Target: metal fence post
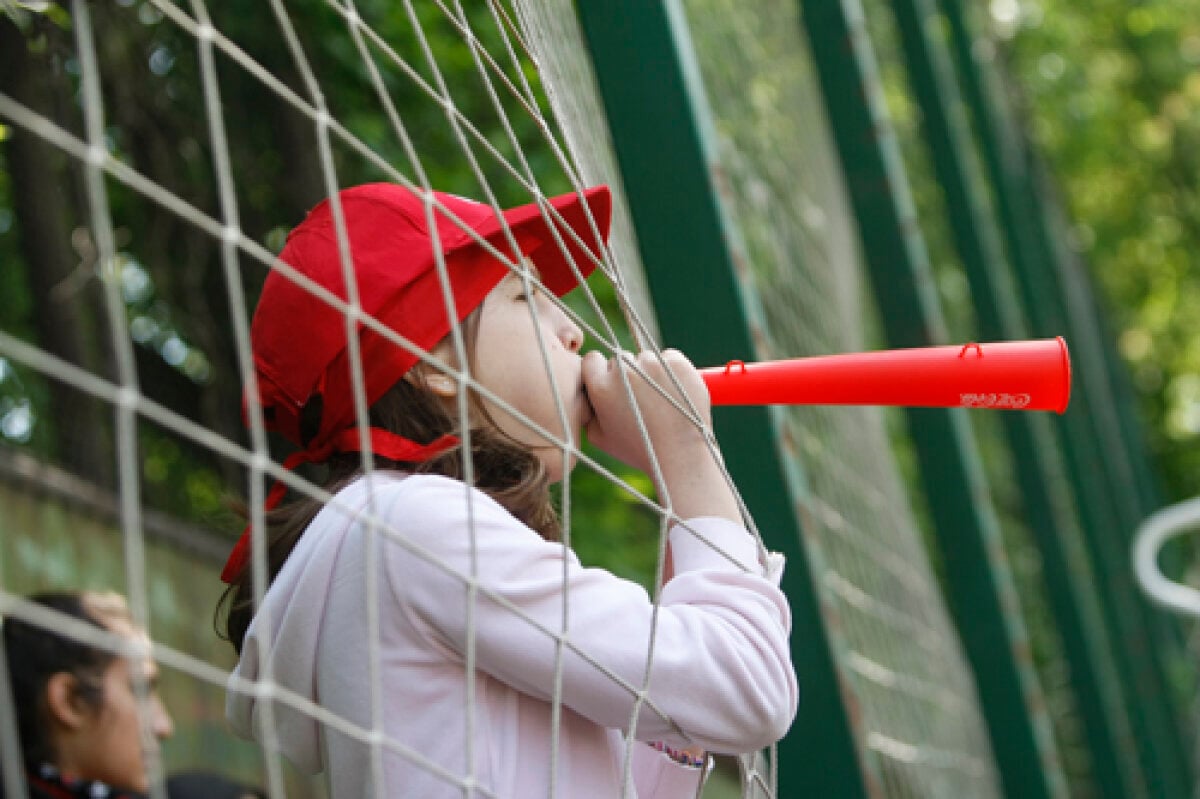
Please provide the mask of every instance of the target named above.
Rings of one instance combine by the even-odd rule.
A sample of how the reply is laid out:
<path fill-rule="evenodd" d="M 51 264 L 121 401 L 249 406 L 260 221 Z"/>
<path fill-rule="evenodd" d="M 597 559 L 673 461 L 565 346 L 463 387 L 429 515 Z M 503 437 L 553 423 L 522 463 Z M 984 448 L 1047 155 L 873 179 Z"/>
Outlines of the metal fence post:
<path fill-rule="evenodd" d="M 1170 633 L 1163 630 L 1164 620 L 1154 616 L 1133 585 L 1128 554 L 1128 538 L 1145 511 L 1143 495 L 1120 430 L 1119 417 L 1111 405 L 1109 369 L 1089 287 L 1075 264 L 1058 263 L 1068 255 L 1057 248 L 1041 198 L 1045 188 L 1031 172 L 1030 160 L 999 95 L 996 77 L 975 56 L 974 42 L 959 0 L 942 0 L 967 104 L 976 120 L 984 164 L 995 191 L 996 207 L 1021 298 L 1036 334 L 1067 331 L 1072 342 L 1077 374 L 1073 405 L 1057 427 L 1083 531 L 1088 544 L 1126 707 L 1140 753 L 1143 775 L 1153 796 L 1189 795 L 1187 756 L 1171 708 L 1162 650 L 1173 647 Z M 1062 285 L 1064 275 L 1073 280 L 1073 288 Z M 1097 415 L 1103 412 L 1110 423 L 1106 425 Z"/>
<path fill-rule="evenodd" d="M 1002 423 L 1016 467 L 1014 475 L 1025 500 L 1026 518 L 1041 555 L 1048 599 L 1063 641 L 1099 791 L 1115 799 L 1145 793 L 1134 739 L 1122 697 L 1071 497 L 1065 492 L 1063 468 L 1049 419 L 1033 414 L 1003 414 Z M 922 111 L 923 127 L 936 176 L 945 194 L 951 230 L 971 288 L 982 336 L 988 339 L 1028 338 L 1029 330 L 1017 299 L 1000 232 L 992 211 L 986 180 L 979 168 L 971 132 L 934 0 L 893 0 L 911 84 Z"/>
<path fill-rule="evenodd" d="M 1064 796 L 1067 788 L 1049 728 L 1043 699 L 1030 660 L 1026 636 L 975 445 L 963 411 L 909 410 L 908 418 L 934 520 L 934 532 L 944 557 L 947 590 L 976 679 L 1006 792 L 1013 797 Z M 837 140 L 887 336 L 892 346 L 918 346 L 941 342 L 945 327 L 931 283 L 930 269 L 892 129 L 886 113 L 862 9 L 856 0 L 802 2 L 805 22 Z"/>

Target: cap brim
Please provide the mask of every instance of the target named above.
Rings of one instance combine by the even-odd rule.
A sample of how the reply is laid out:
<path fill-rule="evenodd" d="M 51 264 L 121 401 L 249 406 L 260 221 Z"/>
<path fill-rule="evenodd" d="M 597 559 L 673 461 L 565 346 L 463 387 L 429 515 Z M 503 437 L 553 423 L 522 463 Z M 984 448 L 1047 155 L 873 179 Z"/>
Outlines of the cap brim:
<path fill-rule="evenodd" d="M 603 243 L 607 241 L 611 220 L 611 193 L 606 185 L 584 189 L 583 199 L 575 192 L 549 198 L 548 202 L 560 215 L 562 221 L 546 216 L 536 202 L 506 210 L 503 215 L 503 224 L 495 216 L 475 229 L 479 236 L 498 244 L 505 224 L 514 232 L 532 236 L 541 242 L 531 256 L 538 268 L 542 282 L 548 290 L 560 296 L 575 288 L 581 280 L 591 274 L 602 257 Z"/>

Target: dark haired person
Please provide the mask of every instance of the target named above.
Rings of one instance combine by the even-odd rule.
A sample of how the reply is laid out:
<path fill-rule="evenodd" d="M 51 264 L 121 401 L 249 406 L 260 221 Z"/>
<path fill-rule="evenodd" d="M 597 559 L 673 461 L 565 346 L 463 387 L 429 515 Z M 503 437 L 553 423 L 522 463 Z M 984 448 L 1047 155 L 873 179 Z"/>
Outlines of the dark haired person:
<path fill-rule="evenodd" d="M 147 760 L 157 756 L 158 741 L 172 735 L 173 723 L 156 692 L 157 667 L 150 657 L 146 633 L 135 626 L 123 596 L 106 592 L 59 592 L 34 595 L 31 601 L 118 636 L 146 643 L 146 657 L 130 658 L 10 616 L 3 620 L 3 637 L 30 799 L 117 799 L 140 796 L 148 789 Z M 143 680 L 149 689 L 148 703 L 138 697 L 137 685 Z"/>

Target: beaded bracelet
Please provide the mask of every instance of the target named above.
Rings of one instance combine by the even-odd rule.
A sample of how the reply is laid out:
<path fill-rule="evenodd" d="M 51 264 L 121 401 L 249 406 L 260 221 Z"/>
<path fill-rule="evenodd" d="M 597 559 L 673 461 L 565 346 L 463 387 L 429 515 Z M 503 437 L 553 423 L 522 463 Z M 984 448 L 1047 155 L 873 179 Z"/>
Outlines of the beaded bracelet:
<path fill-rule="evenodd" d="M 671 759 L 683 765 L 694 768 L 703 768 L 706 763 L 706 759 L 702 757 L 695 757 L 684 751 L 678 750 L 671 747 L 660 741 L 656 741 L 648 743 L 653 748 L 669 757 Z"/>

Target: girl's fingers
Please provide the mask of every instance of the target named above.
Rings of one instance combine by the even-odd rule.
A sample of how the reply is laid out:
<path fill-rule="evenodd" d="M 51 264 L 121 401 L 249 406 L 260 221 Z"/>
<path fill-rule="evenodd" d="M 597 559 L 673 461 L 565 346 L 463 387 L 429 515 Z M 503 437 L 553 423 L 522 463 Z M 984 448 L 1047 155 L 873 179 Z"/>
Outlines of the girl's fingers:
<path fill-rule="evenodd" d="M 605 409 L 611 401 L 628 405 L 622 378 L 617 365 L 617 358 L 624 359 L 626 366 L 625 373 L 636 401 L 643 410 L 656 404 L 667 403 L 659 394 L 660 390 L 681 401 L 675 382 L 695 401 L 707 405 L 707 391 L 698 373 L 687 357 L 677 350 L 667 348 L 660 356 L 650 351 L 643 351 L 636 354 L 622 350 L 609 359 L 597 351 L 589 352 L 583 360 L 581 378 L 594 407 L 601 406 Z"/>
<path fill-rule="evenodd" d="M 612 378 L 615 374 L 611 361 L 598 351 L 593 351 L 585 354 L 581 367 L 581 378 L 590 400 L 594 406 L 599 403 L 603 404 L 604 399 L 611 390 Z"/>
<path fill-rule="evenodd" d="M 605 358 L 601 353 L 592 351 L 586 355 L 582 365 L 581 377 L 593 411 L 593 415 L 586 428 L 588 439 L 598 448 L 627 464 L 639 469 L 646 470 L 645 447 L 635 421 L 632 409 L 628 401 L 616 358 Z M 626 352 L 616 357 L 631 358 Z M 626 374 L 633 378 L 633 373 L 627 369 Z"/>

